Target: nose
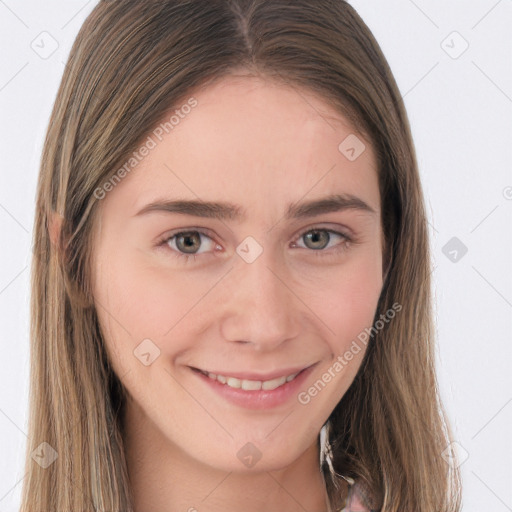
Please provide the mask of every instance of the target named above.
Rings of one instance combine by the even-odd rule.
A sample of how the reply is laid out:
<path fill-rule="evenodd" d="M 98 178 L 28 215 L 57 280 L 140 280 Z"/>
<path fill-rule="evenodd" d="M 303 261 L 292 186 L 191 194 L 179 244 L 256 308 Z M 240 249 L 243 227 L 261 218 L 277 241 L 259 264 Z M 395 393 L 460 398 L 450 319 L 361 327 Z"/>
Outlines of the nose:
<path fill-rule="evenodd" d="M 291 279 L 288 272 L 282 267 L 277 267 L 274 260 L 270 257 L 270 251 L 264 251 L 253 263 L 247 263 L 241 259 L 236 262 L 228 277 L 230 281 L 224 289 L 229 295 L 223 302 L 221 314 L 221 332 L 223 339 L 238 343 L 250 343 L 256 351 L 269 351 L 274 350 L 285 341 L 295 338 L 299 331 L 300 309 L 300 301 L 294 293 Z"/>

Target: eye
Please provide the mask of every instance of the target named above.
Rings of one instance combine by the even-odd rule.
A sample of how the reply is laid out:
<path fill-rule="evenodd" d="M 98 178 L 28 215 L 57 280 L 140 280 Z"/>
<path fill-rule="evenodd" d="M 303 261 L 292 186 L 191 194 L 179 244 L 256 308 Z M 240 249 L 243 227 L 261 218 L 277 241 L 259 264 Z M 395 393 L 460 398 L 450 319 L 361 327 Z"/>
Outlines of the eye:
<path fill-rule="evenodd" d="M 220 245 L 216 244 L 212 238 L 204 232 L 199 230 L 191 230 L 172 233 L 165 236 L 157 242 L 157 246 L 170 249 L 176 258 L 183 258 L 186 263 L 191 260 L 196 260 L 198 255 L 209 252 L 213 249 L 218 251 L 223 249 Z M 299 235 L 299 240 L 304 239 L 306 243 L 302 246 L 292 242 L 292 247 L 309 249 L 315 256 L 326 257 L 336 255 L 343 251 L 348 249 L 350 244 L 355 242 L 349 235 L 325 228 L 314 228 L 306 231 Z M 333 247 L 326 249 L 333 238 L 341 241 Z M 203 238 L 207 240 L 206 249 L 201 247 Z"/>
<path fill-rule="evenodd" d="M 196 260 L 196 254 L 201 254 L 208 251 L 208 247 L 203 251 L 199 252 L 198 250 L 201 245 L 202 236 L 203 237 L 209 240 L 210 249 L 215 248 L 220 249 L 220 246 L 213 241 L 212 238 L 202 231 L 191 230 L 189 231 L 183 231 L 173 234 L 165 236 L 162 240 L 158 242 L 157 246 L 168 246 L 175 254 L 173 255 L 179 258 L 184 258 L 186 262 L 190 259 Z"/>
<path fill-rule="evenodd" d="M 335 255 L 349 248 L 350 243 L 354 241 L 347 234 L 324 228 L 314 228 L 304 232 L 299 236 L 299 240 L 302 239 L 305 241 L 305 247 L 315 252 L 315 256 L 319 256 L 324 257 L 332 254 L 325 250 L 328 245 L 332 240 L 337 238 L 342 240 L 334 246 L 334 251 Z M 297 247 L 297 243 L 292 246 Z"/>

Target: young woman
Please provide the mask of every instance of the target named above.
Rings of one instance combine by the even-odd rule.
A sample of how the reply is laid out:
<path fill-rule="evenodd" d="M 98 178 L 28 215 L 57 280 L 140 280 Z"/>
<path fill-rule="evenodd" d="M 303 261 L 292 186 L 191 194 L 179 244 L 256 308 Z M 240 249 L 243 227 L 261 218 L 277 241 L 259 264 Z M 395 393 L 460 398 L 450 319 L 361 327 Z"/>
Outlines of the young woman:
<path fill-rule="evenodd" d="M 376 40 L 351 6 L 340 0 L 123 0 L 100 2 L 85 21 L 71 51 L 49 125 L 38 184 L 33 263 L 30 432 L 21 512 L 60 511 L 164 512 L 380 510 L 384 512 L 454 512 L 460 508 L 460 475 L 444 458 L 453 438 L 436 385 L 430 287 L 430 261 L 427 222 L 410 128 L 397 85 Z"/>

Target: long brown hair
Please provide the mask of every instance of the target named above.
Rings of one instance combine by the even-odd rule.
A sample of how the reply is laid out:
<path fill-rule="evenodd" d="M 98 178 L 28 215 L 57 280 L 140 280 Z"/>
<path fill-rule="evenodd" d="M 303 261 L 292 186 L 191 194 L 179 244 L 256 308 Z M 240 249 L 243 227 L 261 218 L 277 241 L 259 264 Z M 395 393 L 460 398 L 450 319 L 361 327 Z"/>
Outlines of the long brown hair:
<path fill-rule="evenodd" d="M 395 318 L 371 337 L 361 368 L 351 386 L 329 417 L 334 470 L 365 485 L 372 508 L 385 511 L 454 512 L 460 508 L 460 476 L 457 468 L 448 464 L 442 455 L 453 438 L 439 395 L 435 372 L 431 300 L 430 259 L 427 220 L 410 127 L 401 96 L 384 55 L 367 26 L 349 4 L 341 0 L 120 0 L 100 2 L 86 19 L 72 47 L 52 113 L 46 137 L 39 175 L 33 248 L 31 312 L 31 374 L 29 432 L 21 512 L 99 510 L 126 512 L 134 511 L 124 454 L 121 415 L 125 397 L 121 382 L 113 372 L 105 350 L 90 291 L 91 230 L 97 220 L 98 198 L 94 193 L 137 148 L 151 130 L 199 88 L 241 70 L 318 94 L 351 122 L 355 132 L 370 140 L 377 156 L 387 273 L 374 320 L 397 303 L 403 308 Z M 323 467 L 331 506 L 338 506 L 346 497 L 341 481 Z M 31 454 L 37 449 L 58 457 L 47 467 L 37 464 Z M 53 244 L 48 231 L 57 212 L 63 220 L 58 239 Z"/>

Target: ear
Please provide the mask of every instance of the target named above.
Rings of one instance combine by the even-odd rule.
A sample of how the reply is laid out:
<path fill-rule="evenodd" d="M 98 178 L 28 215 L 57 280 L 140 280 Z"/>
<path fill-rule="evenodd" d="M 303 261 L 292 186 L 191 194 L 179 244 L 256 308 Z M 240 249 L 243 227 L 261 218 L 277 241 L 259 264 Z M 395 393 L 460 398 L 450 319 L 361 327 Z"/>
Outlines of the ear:
<path fill-rule="evenodd" d="M 59 240 L 62 224 L 64 218 L 59 213 L 52 211 L 50 216 L 48 220 L 48 231 L 49 235 L 52 245 L 57 246 L 59 245 Z"/>

